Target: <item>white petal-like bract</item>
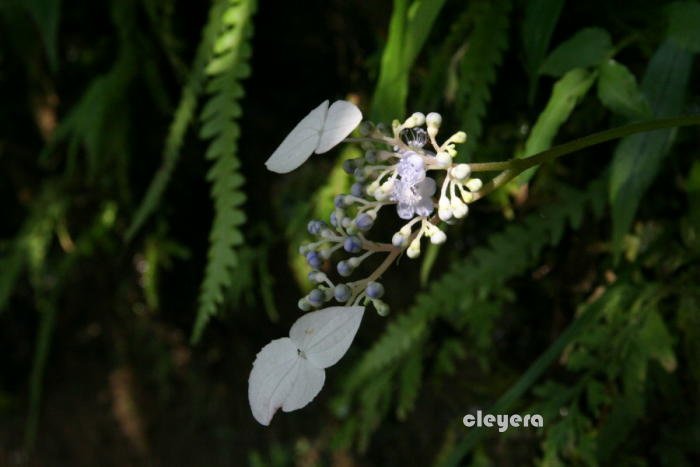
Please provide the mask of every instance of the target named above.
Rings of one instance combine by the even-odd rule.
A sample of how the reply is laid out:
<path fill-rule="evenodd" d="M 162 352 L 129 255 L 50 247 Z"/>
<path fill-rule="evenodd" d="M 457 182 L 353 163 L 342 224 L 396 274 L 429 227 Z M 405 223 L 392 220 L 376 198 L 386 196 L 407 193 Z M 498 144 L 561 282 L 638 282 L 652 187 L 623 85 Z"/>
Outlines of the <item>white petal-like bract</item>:
<path fill-rule="evenodd" d="M 330 107 L 327 99 L 300 121 L 268 159 L 265 164 L 270 171 L 281 173 L 287 173 L 297 168 L 307 160 L 314 152 L 318 154 L 325 153 L 345 139 L 359 124 L 362 119 L 362 112 L 353 104 L 343 100 L 335 101 Z"/>
<path fill-rule="evenodd" d="M 286 173 L 295 169 L 305 162 L 317 148 L 320 140 L 328 109 L 329 101 L 327 100 L 312 111 L 297 124 L 295 128 L 291 131 L 265 163 L 267 168 L 271 171 L 279 173 Z"/>
<path fill-rule="evenodd" d="M 336 306 L 305 314 L 294 323 L 290 330 L 290 338 L 295 342 L 310 361 L 321 368 L 326 368 L 335 364 L 347 351 L 354 338 L 363 317 L 364 307 L 358 306 L 351 307 L 343 306 Z"/>
<path fill-rule="evenodd" d="M 336 363 L 347 351 L 358 329 L 364 313 L 364 307 L 345 307 L 339 306 L 308 313 L 297 320 L 290 330 L 290 338 L 276 339 L 267 344 L 257 355 L 249 379 L 248 398 L 254 418 L 263 425 L 269 425 L 274 413 L 280 408 L 286 412 L 299 409 L 311 402 L 322 389 L 325 379 L 324 369 Z"/>
<path fill-rule="evenodd" d="M 325 153 L 338 144 L 344 139 L 358 126 L 362 119 L 362 113 L 355 105 L 346 101 L 340 100 L 334 102 L 328 110 L 326 118 L 318 145 L 315 151 L 318 154 Z"/>

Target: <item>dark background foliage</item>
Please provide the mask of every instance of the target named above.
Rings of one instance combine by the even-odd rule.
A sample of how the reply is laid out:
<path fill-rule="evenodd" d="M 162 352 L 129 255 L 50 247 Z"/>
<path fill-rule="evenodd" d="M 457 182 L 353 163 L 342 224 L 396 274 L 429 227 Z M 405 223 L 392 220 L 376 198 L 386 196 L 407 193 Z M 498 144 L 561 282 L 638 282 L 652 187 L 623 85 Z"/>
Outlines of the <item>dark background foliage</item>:
<path fill-rule="evenodd" d="M 459 158 L 481 161 L 510 159 L 635 120 L 699 112 L 700 90 L 697 85 L 700 18 L 697 2 L 417 1 L 419 16 L 401 38 L 394 27 L 403 1 L 260 1 L 252 18 L 231 26 L 253 32 L 243 44 L 214 51 L 202 29 L 225 35 L 208 3 L 171 0 L 84 2 L 69 0 L 0 1 L 0 445 L 0 465 L 387 465 L 461 463 L 480 465 L 697 465 L 700 442 L 700 314 L 700 171 L 697 126 L 676 131 L 671 148 L 656 153 L 647 139 L 626 154 L 615 142 L 592 147 L 542 167 L 530 180 L 516 181 L 473 207 L 468 218 L 448 231 L 448 244 L 413 262 L 404 258 L 383 277 L 392 313 L 386 320 L 370 312 L 343 362 L 328 370 L 326 387 L 311 405 L 293 414 L 278 414 L 269 429 L 254 422 L 247 402 L 247 379 L 255 354 L 268 340 L 285 335 L 299 314 L 295 304 L 306 286 L 293 253 L 304 237 L 305 221 L 328 212 L 320 193 L 349 150 L 337 150 L 284 177 L 267 172 L 263 163 L 297 120 L 324 99 L 353 98 L 368 116 L 402 117 L 404 111 L 442 112 L 446 130 L 464 129 L 472 139 Z M 545 429 L 516 430 L 477 439 L 460 423 L 463 415 L 492 407 L 510 389 L 519 393 L 503 409 L 504 413 L 545 413 Z M 581 29 L 593 27 L 610 36 L 610 44 L 587 62 L 591 39 L 552 55 Z M 637 79 L 611 81 L 617 101 L 600 94 L 601 77 L 612 56 Z M 649 64 L 667 42 L 682 57 L 658 67 L 668 75 L 654 75 Z M 201 71 L 237 47 L 251 49 L 215 75 Z M 187 88 L 196 90 L 191 116 L 177 120 Z M 560 83 L 580 73 L 593 84 L 582 92 Z M 253 1 L 217 0 L 213 11 L 235 11 Z M 164 173 L 162 198 L 148 201 L 155 174 Z M 168 140 L 184 122 L 168 166 Z M 405 60 L 411 41 L 418 42 L 415 61 Z M 207 118 L 205 108 L 218 96 L 225 97 Z M 222 250 L 214 250 L 210 232 L 218 232 Z M 377 227 L 377 235 L 391 236 L 391 224 Z M 220 83 L 241 84 L 241 96 Z M 217 137 L 226 143 L 210 158 Z M 234 252 L 223 260 L 208 250 Z M 383 89 L 385 76 L 399 77 Z"/>

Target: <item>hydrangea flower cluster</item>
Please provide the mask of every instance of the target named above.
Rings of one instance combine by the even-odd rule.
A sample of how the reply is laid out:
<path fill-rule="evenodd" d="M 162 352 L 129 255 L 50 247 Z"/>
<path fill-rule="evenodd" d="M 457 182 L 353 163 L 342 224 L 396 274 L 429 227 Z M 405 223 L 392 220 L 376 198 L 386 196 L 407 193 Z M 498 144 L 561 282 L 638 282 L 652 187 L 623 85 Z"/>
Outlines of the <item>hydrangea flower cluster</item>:
<path fill-rule="evenodd" d="M 300 251 L 311 268 L 309 279 L 316 287 L 297 303 L 301 310 L 308 311 L 293 324 L 288 337 L 272 340 L 257 354 L 249 379 L 248 395 L 252 413 L 259 424 L 268 425 L 278 409 L 288 412 L 302 408 L 312 401 L 324 386 L 325 369 L 337 363 L 347 351 L 357 332 L 367 304 L 372 303 L 379 315 L 386 315 L 390 308 L 381 300 L 385 289 L 378 280 L 403 251 L 410 258 L 419 257 L 423 238 L 435 244 L 445 243 L 446 235 L 439 225 L 441 221 L 450 223 L 467 215 L 468 205 L 481 195 L 482 181 L 471 177 L 471 166 L 452 162 L 456 154 L 455 145 L 466 141 L 466 134 L 459 131 L 440 144 L 436 139 L 442 119 L 438 113 L 415 113 L 402 123 L 394 121 L 390 132 L 368 123 L 361 126 L 361 139 L 345 139 L 361 122 L 362 114 L 353 104 L 345 101 L 323 102 L 299 122 L 266 162 L 267 169 L 279 173 L 287 173 L 297 168 L 313 154 L 325 153 L 343 140 L 360 142 L 365 150 L 364 157 L 344 162 L 344 170 L 355 179 L 349 193 L 337 195 L 329 221 L 313 220 L 308 223 L 308 232 L 316 237 L 314 241 L 301 246 Z M 375 242 L 367 237 L 380 214 L 398 216 L 404 224 L 393 234 L 390 242 Z M 368 277 L 346 282 L 368 257 L 382 254 L 387 256 Z M 327 261 L 340 257 L 342 251 L 344 257 L 335 264 L 338 280 L 334 283 L 322 269 Z M 332 301 L 338 301 L 343 306 L 325 306 Z"/>
<path fill-rule="evenodd" d="M 475 194 L 483 187 L 480 179 L 471 177 L 471 170 L 468 164 L 453 162 L 457 152 L 454 145 L 466 142 L 466 133 L 459 131 L 439 144 L 437 138 L 442 119 L 438 113 L 433 112 L 426 115 L 416 112 L 403 122 L 393 121 L 391 132 L 367 122 L 360 126 L 361 138 L 345 140 L 361 143 L 365 151 L 364 157 L 344 161 L 343 169 L 355 179 L 349 193 L 336 195 L 333 211 L 328 221 L 312 220 L 308 225 L 308 232 L 316 237 L 315 241 L 301 246 L 300 251 L 312 269 L 308 279 L 317 286 L 297 304 L 304 311 L 321 307 L 332 300 L 349 305 L 365 305 L 371 302 L 381 316 L 388 313 L 388 306 L 381 299 L 385 289 L 377 280 L 397 256 L 404 251 L 409 258 L 417 258 L 421 252 L 421 243 L 425 238 L 435 245 L 445 242 L 447 236 L 440 226 L 440 221 L 451 223 L 466 216 L 469 210 L 468 205 L 476 199 Z M 389 243 L 370 241 L 368 234 L 380 215 L 394 215 L 406 222 L 394 233 Z M 344 283 L 366 259 L 377 254 L 387 254 L 385 261 L 370 276 Z M 335 284 L 321 269 L 327 260 L 341 256 L 335 252 L 343 252 L 345 257 L 337 262 L 335 268 L 340 280 Z"/>

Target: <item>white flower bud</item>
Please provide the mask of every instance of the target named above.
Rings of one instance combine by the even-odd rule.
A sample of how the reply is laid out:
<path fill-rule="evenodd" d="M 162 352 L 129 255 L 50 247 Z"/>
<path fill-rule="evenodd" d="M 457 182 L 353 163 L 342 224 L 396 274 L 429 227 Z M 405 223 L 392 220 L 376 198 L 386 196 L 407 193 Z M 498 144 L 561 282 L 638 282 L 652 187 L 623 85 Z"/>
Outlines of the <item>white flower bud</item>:
<path fill-rule="evenodd" d="M 438 230 L 432 234 L 430 238 L 431 243 L 434 244 L 441 244 L 445 242 L 446 240 L 446 235 L 442 230 Z"/>
<path fill-rule="evenodd" d="M 428 127 L 436 127 L 436 128 L 440 126 L 442 122 L 442 118 L 440 114 L 435 112 L 431 112 L 425 117 L 425 121 Z"/>
<path fill-rule="evenodd" d="M 412 128 L 418 126 L 422 126 L 425 122 L 425 118 L 424 114 L 419 112 L 415 112 L 406 120 L 403 126 L 406 128 Z"/>
<path fill-rule="evenodd" d="M 406 251 L 407 256 L 412 259 L 418 257 L 420 254 L 420 237 L 416 237 L 411 243 Z"/>
<path fill-rule="evenodd" d="M 459 164 L 451 169 L 450 173 L 452 177 L 458 180 L 463 180 L 469 176 L 471 172 L 471 167 L 467 164 Z"/>
<path fill-rule="evenodd" d="M 455 218 L 460 219 L 466 216 L 468 212 L 468 206 L 458 199 L 453 197 L 451 205 L 452 211 Z"/>
<path fill-rule="evenodd" d="M 470 192 L 462 192 L 461 195 L 462 200 L 466 203 L 471 203 L 474 197 Z"/>
<path fill-rule="evenodd" d="M 453 213 L 451 207 L 447 206 L 448 207 L 442 207 L 438 209 L 438 217 L 443 221 L 449 221 L 452 217 Z"/>
<path fill-rule="evenodd" d="M 466 183 L 467 190 L 468 189 L 472 192 L 476 192 L 480 190 L 483 186 L 483 181 L 482 183 L 481 179 L 474 178 L 470 180 Z"/>
<path fill-rule="evenodd" d="M 347 261 L 349 265 L 353 268 L 356 268 L 361 262 L 362 261 L 358 258 L 360 257 L 352 257 L 347 260 Z"/>
<path fill-rule="evenodd" d="M 402 236 L 407 237 L 411 235 L 411 227 L 407 225 L 404 225 L 400 230 L 399 232 Z"/>
<path fill-rule="evenodd" d="M 436 161 L 440 166 L 441 167 L 447 167 L 451 164 L 452 160 L 452 158 L 447 152 L 441 151 L 436 154 Z"/>
<path fill-rule="evenodd" d="M 449 139 L 457 143 L 462 143 L 466 142 L 467 138 L 466 132 L 460 131 L 456 133 Z"/>

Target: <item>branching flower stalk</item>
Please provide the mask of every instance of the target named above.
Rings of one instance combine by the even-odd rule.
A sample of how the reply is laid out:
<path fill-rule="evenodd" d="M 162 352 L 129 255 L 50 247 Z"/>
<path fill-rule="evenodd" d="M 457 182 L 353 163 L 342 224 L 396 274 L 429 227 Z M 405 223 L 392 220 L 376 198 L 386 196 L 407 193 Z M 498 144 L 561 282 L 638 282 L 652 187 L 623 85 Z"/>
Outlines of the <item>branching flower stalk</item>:
<path fill-rule="evenodd" d="M 643 131 L 700 123 L 700 117 L 683 117 L 639 123 L 591 135 L 526 158 L 500 162 L 467 164 L 454 162 L 455 146 L 466 141 L 466 134 L 460 131 L 439 143 L 438 134 L 442 119 L 438 113 L 415 113 L 403 122 L 394 121 L 390 130 L 366 122 L 360 127 L 361 138 L 346 138 L 361 122 L 362 114 L 353 104 L 345 101 L 325 101 L 299 122 L 266 162 L 267 169 L 279 173 L 287 173 L 297 168 L 313 154 L 323 154 L 342 141 L 360 143 L 365 151 L 364 157 L 345 161 L 343 168 L 355 181 L 349 193 L 336 195 L 328 224 L 321 220 L 309 221 L 308 230 L 315 240 L 299 247 L 311 269 L 309 279 L 317 286 L 297 304 L 305 312 L 292 326 L 288 337 L 272 340 L 257 355 L 249 378 L 248 395 L 252 413 L 259 424 L 268 425 L 279 408 L 286 412 L 300 409 L 312 401 L 324 386 L 326 368 L 336 363 L 347 351 L 358 329 L 367 304 L 372 304 L 380 315 L 387 315 L 390 307 L 381 300 L 385 289 L 378 280 L 402 253 L 412 259 L 420 256 L 423 238 L 436 245 L 447 241 L 443 226 L 453 223 L 469 214 L 469 205 L 508 182 L 527 169 L 589 146 Z M 398 216 L 403 222 L 389 242 L 377 242 L 367 237 L 381 212 L 385 216 Z M 378 255 L 384 255 L 383 261 L 366 277 L 347 281 L 362 263 Z M 335 264 L 338 278 L 334 283 L 322 269 L 328 260 L 339 259 L 341 251 L 346 255 Z M 486 183 L 471 175 L 479 172 L 500 172 Z M 334 299 L 343 306 L 325 306 Z"/>
<path fill-rule="evenodd" d="M 394 121 L 390 130 L 366 121 L 360 127 L 360 138 L 346 138 L 344 142 L 359 143 L 365 151 L 364 157 L 345 161 L 343 169 L 355 179 L 349 194 L 336 195 L 335 206 L 328 223 L 313 219 L 308 225 L 308 232 L 317 237 L 317 241 L 300 246 L 300 250 L 312 270 L 308 277 L 317 286 L 297 304 L 304 312 L 321 307 L 333 300 L 345 305 L 364 306 L 371 302 L 380 315 L 386 315 L 390 308 L 381 299 L 385 288 L 377 281 L 401 254 L 415 259 L 420 255 L 422 242 L 425 238 L 435 245 L 446 241 L 445 226 L 467 216 L 471 204 L 506 184 L 526 170 L 587 147 L 641 132 L 700 123 L 700 117 L 681 117 L 637 123 L 593 134 L 550 149 L 530 157 L 499 162 L 464 164 L 453 161 L 457 153 L 455 146 L 466 141 L 466 133 L 459 131 L 440 143 L 437 136 L 443 118 L 435 112 L 427 114 L 415 113 L 403 122 Z M 376 242 L 366 238 L 381 212 L 388 212 L 389 207 L 394 207 L 399 218 L 406 221 L 394 234 L 390 243 Z M 378 267 L 366 277 L 344 283 L 367 258 L 382 254 L 386 255 Z M 334 282 L 320 268 L 338 252 L 343 252 L 350 256 L 338 261 L 335 268 L 340 279 Z M 485 183 L 472 175 L 480 172 L 500 172 Z"/>

